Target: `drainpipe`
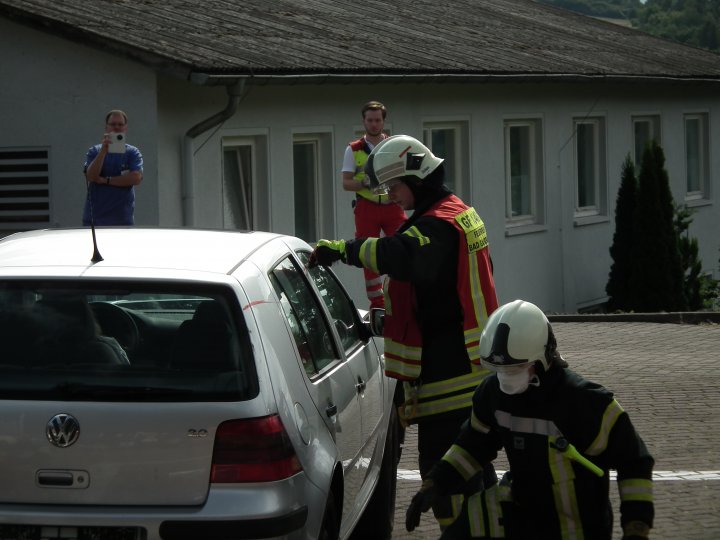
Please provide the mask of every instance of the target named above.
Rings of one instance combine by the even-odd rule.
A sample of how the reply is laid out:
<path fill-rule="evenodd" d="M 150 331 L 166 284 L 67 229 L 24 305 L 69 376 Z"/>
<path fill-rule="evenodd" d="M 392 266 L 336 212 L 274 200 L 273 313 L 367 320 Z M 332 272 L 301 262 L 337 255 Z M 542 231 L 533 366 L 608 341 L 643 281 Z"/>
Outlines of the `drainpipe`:
<path fill-rule="evenodd" d="M 182 194 L 183 226 L 191 227 L 195 226 L 194 205 L 194 161 L 193 142 L 196 137 L 222 123 L 234 115 L 245 93 L 245 78 L 226 86 L 228 101 L 225 109 L 202 121 L 190 128 L 183 137 L 182 148 L 182 156 L 183 162 L 181 183 Z"/>

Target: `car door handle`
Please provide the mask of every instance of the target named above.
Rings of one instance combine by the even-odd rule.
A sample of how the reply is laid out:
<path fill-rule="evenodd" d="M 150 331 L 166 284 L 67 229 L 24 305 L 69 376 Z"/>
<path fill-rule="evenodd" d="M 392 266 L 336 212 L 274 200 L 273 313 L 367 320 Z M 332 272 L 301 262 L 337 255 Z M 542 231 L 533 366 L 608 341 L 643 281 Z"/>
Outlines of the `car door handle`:
<path fill-rule="evenodd" d="M 332 417 L 336 415 L 338 410 L 336 405 L 332 403 L 329 403 L 326 409 L 326 414 L 328 417 Z"/>
<path fill-rule="evenodd" d="M 362 380 L 362 379 L 359 375 L 358 378 L 358 382 L 355 386 L 358 393 L 361 393 L 365 391 L 366 387 L 366 382 Z"/>

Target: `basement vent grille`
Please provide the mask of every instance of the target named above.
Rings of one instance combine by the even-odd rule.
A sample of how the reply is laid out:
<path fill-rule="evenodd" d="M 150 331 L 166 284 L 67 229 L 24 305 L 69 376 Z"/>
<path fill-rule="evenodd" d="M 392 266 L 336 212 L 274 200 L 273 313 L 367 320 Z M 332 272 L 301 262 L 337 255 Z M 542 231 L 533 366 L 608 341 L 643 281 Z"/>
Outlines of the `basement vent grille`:
<path fill-rule="evenodd" d="M 29 229 L 47 227 L 50 222 L 49 181 L 49 149 L 37 148 L 15 149 L 0 149 L 0 229 Z"/>

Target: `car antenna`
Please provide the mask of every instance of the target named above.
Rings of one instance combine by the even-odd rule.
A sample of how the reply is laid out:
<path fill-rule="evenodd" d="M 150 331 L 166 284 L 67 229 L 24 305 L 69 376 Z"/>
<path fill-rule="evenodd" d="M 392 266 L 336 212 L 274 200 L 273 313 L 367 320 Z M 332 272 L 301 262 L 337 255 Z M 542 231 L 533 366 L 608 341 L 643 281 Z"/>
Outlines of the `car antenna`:
<path fill-rule="evenodd" d="M 92 198 L 91 193 L 91 184 L 93 183 L 86 179 L 87 189 L 87 199 L 89 204 L 90 216 L 91 229 L 94 251 L 91 260 L 94 263 L 96 263 L 104 260 L 99 251 L 97 245 L 95 230 L 94 217 L 94 211 Z"/>

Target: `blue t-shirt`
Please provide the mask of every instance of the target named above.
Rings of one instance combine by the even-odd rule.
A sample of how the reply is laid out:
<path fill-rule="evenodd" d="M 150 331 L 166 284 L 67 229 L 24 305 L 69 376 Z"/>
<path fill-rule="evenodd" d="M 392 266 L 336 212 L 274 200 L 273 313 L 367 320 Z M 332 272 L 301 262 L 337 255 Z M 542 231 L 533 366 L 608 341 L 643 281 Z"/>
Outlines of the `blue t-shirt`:
<path fill-rule="evenodd" d="M 96 226 L 134 225 L 135 192 L 133 186 L 125 187 L 118 187 L 102 184 L 90 183 L 83 213 L 83 225 L 91 225 L 91 211 Z M 126 144 L 125 154 L 106 153 L 100 173 L 102 177 L 119 176 L 128 172 L 138 171 L 142 173 L 143 169 L 143 159 L 139 149 L 131 145 Z M 85 171 L 99 153 L 101 145 L 95 145 L 89 149 L 86 155 L 84 166 Z"/>

